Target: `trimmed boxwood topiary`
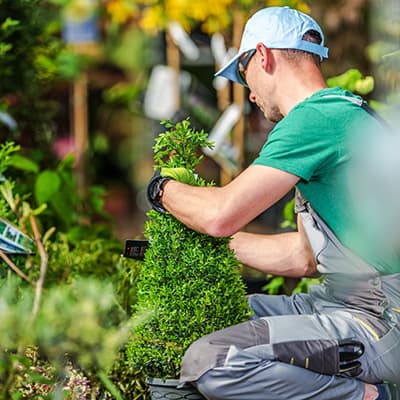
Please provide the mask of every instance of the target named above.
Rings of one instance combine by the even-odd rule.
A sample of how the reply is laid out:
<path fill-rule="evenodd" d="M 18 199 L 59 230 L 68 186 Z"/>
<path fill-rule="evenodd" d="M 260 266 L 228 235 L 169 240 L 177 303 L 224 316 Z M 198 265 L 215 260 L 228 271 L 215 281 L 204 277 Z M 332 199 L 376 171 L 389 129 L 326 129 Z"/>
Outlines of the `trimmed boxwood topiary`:
<path fill-rule="evenodd" d="M 145 226 L 145 235 L 149 240 L 149 246 L 147 250 L 138 283 L 135 311 L 137 315 L 144 314 L 143 322 L 135 327 L 132 337 L 127 346 L 127 358 L 132 367 L 141 370 L 145 376 L 175 379 L 179 377 L 181 360 L 185 351 L 193 341 L 209 333 L 246 320 L 249 315 L 245 287 L 240 274 L 241 266 L 228 246 L 230 238 L 216 238 L 191 230 L 177 220 L 169 213 L 162 214 L 152 210 L 147 213 L 148 219 Z M 155 170 L 162 167 L 185 167 L 193 172 L 202 159 L 197 153 L 199 148 L 213 145 L 207 141 L 207 133 L 193 131 L 188 119 L 175 124 L 165 123 L 167 130 L 158 136 L 154 149 Z M 197 185 L 211 185 L 198 176 Z"/>

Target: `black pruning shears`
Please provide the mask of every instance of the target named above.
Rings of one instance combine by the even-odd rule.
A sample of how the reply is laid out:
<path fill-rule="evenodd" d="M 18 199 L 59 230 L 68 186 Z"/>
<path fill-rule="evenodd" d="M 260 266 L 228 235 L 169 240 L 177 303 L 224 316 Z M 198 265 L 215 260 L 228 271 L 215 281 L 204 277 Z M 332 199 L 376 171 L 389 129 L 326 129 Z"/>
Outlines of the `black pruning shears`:
<path fill-rule="evenodd" d="M 144 258 L 145 252 L 149 244 L 149 240 L 132 240 L 130 239 L 125 241 L 125 246 L 124 257 L 139 260 L 143 260 Z"/>

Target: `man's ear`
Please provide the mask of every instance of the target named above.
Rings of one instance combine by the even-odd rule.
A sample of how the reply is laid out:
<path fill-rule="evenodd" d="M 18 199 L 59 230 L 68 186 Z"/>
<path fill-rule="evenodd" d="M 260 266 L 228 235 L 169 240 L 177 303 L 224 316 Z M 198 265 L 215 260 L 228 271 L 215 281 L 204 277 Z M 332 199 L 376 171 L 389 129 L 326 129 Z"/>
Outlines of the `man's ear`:
<path fill-rule="evenodd" d="M 260 54 L 260 59 L 261 65 L 264 70 L 269 73 L 273 71 L 274 63 L 274 57 L 272 52 L 270 48 L 266 47 L 263 43 L 258 43 L 256 47 L 257 52 Z"/>

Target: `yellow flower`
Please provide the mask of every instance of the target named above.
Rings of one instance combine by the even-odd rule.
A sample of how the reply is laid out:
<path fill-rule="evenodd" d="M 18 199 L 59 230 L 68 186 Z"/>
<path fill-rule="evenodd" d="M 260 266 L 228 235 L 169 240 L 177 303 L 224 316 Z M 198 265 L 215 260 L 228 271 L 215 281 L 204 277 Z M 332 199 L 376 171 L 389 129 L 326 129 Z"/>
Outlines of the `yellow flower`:
<path fill-rule="evenodd" d="M 147 31 L 152 32 L 156 32 L 166 29 L 169 21 L 175 21 L 180 23 L 186 31 L 190 32 L 192 27 L 199 24 L 206 33 L 210 34 L 220 31 L 226 30 L 232 23 L 233 12 L 235 9 L 245 11 L 254 10 L 266 6 L 289 6 L 298 9 L 309 14 L 310 10 L 305 0 L 266 0 L 262 1 L 250 0 L 142 0 L 136 0 L 135 4 L 141 7 L 141 13 L 140 26 Z M 125 0 L 111 0 L 114 2 L 120 4 Z"/>
<path fill-rule="evenodd" d="M 165 13 L 167 21 L 175 21 L 180 23 L 185 29 L 190 30 L 190 23 L 189 23 L 187 10 L 188 4 L 188 0 L 165 0 Z"/>
<path fill-rule="evenodd" d="M 122 24 L 126 22 L 130 17 L 135 15 L 137 10 L 136 6 L 132 0 L 110 0 L 106 5 L 106 11 L 110 14 L 112 21 L 118 24 Z"/>
<path fill-rule="evenodd" d="M 218 0 L 220 1 L 207 0 L 201 8 L 197 6 L 197 7 L 192 10 L 194 18 L 200 22 L 202 22 L 202 28 L 206 33 L 211 34 L 219 31 L 223 31 L 228 28 L 232 21 L 233 10 L 234 2 L 231 0 Z"/>
<path fill-rule="evenodd" d="M 305 13 L 309 13 L 310 9 L 306 1 L 302 0 L 268 0 L 268 6 L 288 6 L 292 8 L 297 9 Z"/>
<path fill-rule="evenodd" d="M 151 33 L 155 33 L 166 28 L 166 22 L 165 15 L 163 11 L 163 7 L 159 5 L 155 6 L 147 7 L 143 10 L 142 15 L 140 22 L 140 27 L 146 31 Z"/>

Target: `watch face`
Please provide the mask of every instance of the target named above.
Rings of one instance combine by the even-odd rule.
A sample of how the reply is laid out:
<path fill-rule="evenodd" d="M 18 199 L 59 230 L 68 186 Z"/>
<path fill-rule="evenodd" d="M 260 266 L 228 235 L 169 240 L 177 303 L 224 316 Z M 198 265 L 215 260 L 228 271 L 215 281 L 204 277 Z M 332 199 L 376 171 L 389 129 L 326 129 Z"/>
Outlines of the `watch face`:
<path fill-rule="evenodd" d="M 0 218 L 0 249 L 4 252 L 8 254 L 32 254 L 34 251 L 34 241 L 6 220 Z"/>

